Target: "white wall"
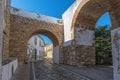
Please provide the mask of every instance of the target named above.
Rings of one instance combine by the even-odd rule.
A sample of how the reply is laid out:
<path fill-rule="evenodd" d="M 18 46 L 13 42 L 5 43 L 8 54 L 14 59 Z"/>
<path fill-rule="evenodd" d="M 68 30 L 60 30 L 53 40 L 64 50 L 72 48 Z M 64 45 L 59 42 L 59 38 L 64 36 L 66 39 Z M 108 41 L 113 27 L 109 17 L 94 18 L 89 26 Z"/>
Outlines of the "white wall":
<path fill-rule="evenodd" d="M 95 34 L 93 30 L 87 30 L 83 28 L 75 28 L 75 38 L 76 44 L 83 45 L 87 45 L 92 46 L 93 45 L 95 36 L 94 37 Z"/>
<path fill-rule="evenodd" d="M 27 47 L 29 47 L 27 51 L 27 54 L 29 54 L 33 52 L 29 49 L 32 48 L 32 50 L 36 49 L 37 51 L 37 59 L 41 59 L 41 61 L 44 57 L 44 47 L 45 45 L 44 40 L 37 35 L 36 35 L 32 37 L 31 37 L 29 41 L 28 40 L 28 44 L 31 44 Z M 37 40 L 37 44 L 36 46 L 34 39 L 35 41 L 35 36 Z M 34 54 L 34 52 L 32 53 Z"/>
<path fill-rule="evenodd" d="M 45 54 L 45 58 L 49 58 L 52 59 L 53 57 L 53 44 L 47 44 L 47 46 L 46 44 L 44 48 Z"/>
<path fill-rule="evenodd" d="M 0 80 L 2 80 L 2 44 L 3 40 L 2 42 L 3 38 L 3 30 L 5 25 L 4 24 L 4 9 L 5 5 L 4 7 L 5 1 L 6 0 L 0 0 Z"/>
<path fill-rule="evenodd" d="M 12 14 L 25 17 L 34 19 L 43 21 L 52 23 L 62 25 L 64 24 L 61 22 L 63 22 L 62 19 L 60 19 L 48 16 L 39 14 L 33 12 L 21 10 L 22 9 L 11 8 L 11 14 Z"/>
<path fill-rule="evenodd" d="M 71 40 L 71 26 L 74 14 L 75 14 L 75 12 L 82 0 L 76 0 L 68 9 L 62 16 L 63 21 L 64 25 L 64 40 L 65 42 Z"/>
<path fill-rule="evenodd" d="M 79 28 L 75 27 L 75 32 L 74 30 L 75 34 L 75 41 L 73 40 L 71 40 L 64 42 L 64 46 L 67 46 L 75 44 L 81 45 L 85 45 L 92 46 L 94 43 L 94 38 L 95 38 L 94 34 L 95 34 L 93 30 L 87 30 L 85 29 L 84 31 L 84 28 Z"/>
<path fill-rule="evenodd" d="M 59 64 L 59 46 L 54 46 L 53 49 L 53 63 Z"/>
<path fill-rule="evenodd" d="M 64 45 L 62 46 L 68 46 L 72 44 L 72 40 L 71 40 L 64 42 Z"/>
<path fill-rule="evenodd" d="M 16 59 L 11 62 L 5 65 L 3 65 L 2 78 L 2 80 L 10 80 L 10 79 L 12 76 L 12 65 L 14 67 L 13 72 L 15 72 L 18 66 L 18 60 Z"/>
<path fill-rule="evenodd" d="M 112 47 L 112 52 L 113 56 L 112 54 L 113 58 L 113 61 L 114 73 L 113 72 L 114 76 L 114 80 L 120 80 L 120 28 L 118 28 L 111 31 Z"/>

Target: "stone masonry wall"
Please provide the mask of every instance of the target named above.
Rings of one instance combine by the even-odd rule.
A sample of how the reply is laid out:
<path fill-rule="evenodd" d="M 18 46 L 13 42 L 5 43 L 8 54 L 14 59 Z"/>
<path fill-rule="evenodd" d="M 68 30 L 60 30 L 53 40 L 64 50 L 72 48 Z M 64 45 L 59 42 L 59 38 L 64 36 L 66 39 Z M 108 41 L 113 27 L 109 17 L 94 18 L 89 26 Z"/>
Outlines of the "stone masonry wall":
<path fill-rule="evenodd" d="M 89 30 L 85 28 L 79 27 L 75 27 L 74 31 L 75 39 L 74 39 L 70 41 L 68 41 L 64 43 L 63 52 L 64 60 L 63 58 L 63 63 L 66 64 L 78 66 L 86 66 L 95 65 L 95 47 L 93 46 L 94 42 L 94 32 L 93 30 Z"/>
<path fill-rule="evenodd" d="M 16 57 L 20 60 L 24 60 L 25 57 L 27 53 L 26 54 L 27 50 L 27 43 L 30 38 L 31 37 L 36 34 L 40 34 L 41 33 L 47 35 L 53 42 L 54 46 L 61 45 L 62 45 L 63 39 L 63 29 L 62 25 L 55 24 L 51 23 L 38 20 L 33 19 L 20 16 L 14 15 L 11 14 L 11 18 L 10 33 L 10 56 L 12 56 Z"/>
<path fill-rule="evenodd" d="M 63 56 L 64 56 L 63 61 L 64 64 L 72 65 L 77 66 L 86 66 L 95 65 L 95 48 L 91 46 L 87 46 L 77 45 L 72 45 L 70 46 L 65 46 L 63 49 L 63 53 L 64 51 Z"/>
<path fill-rule="evenodd" d="M 5 28 L 3 32 L 4 36 L 3 34 L 3 58 L 4 58 L 8 57 L 9 53 L 9 40 L 10 26 L 10 0 L 5 0 L 6 5 L 5 3 L 4 7 L 5 5 L 5 17 L 4 15 L 5 19 Z"/>

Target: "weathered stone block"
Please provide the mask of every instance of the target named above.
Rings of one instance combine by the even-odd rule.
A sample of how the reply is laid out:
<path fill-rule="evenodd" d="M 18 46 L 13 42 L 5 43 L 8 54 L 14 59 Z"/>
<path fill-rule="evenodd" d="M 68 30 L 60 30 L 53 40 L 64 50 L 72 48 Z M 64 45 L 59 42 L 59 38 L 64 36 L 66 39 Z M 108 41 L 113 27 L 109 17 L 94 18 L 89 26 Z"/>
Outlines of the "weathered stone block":
<path fill-rule="evenodd" d="M 66 64 L 79 66 L 90 65 L 95 65 L 95 51 L 94 47 L 90 46 L 85 46 L 81 45 L 83 46 L 77 45 L 73 45 L 75 46 L 71 45 L 69 46 L 65 46 L 63 49 L 63 59 L 64 57 L 63 63 Z"/>

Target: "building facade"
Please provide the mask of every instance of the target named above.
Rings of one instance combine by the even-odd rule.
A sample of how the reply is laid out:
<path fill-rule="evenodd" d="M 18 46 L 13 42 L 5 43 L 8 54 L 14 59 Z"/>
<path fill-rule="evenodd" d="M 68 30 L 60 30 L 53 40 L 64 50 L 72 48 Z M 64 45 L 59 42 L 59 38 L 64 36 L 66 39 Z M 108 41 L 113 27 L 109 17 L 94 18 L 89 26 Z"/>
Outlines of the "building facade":
<path fill-rule="evenodd" d="M 29 58 L 30 59 L 43 60 L 44 56 L 44 44 L 45 46 L 44 40 L 38 35 L 34 35 L 36 36 L 31 37 L 29 41 L 28 42 L 27 54 Z"/>
<path fill-rule="evenodd" d="M 45 58 L 49 58 L 52 59 L 53 57 L 53 44 L 47 44 L 47 46 L 46 44 L 44 48 L 45 54 Z"/>

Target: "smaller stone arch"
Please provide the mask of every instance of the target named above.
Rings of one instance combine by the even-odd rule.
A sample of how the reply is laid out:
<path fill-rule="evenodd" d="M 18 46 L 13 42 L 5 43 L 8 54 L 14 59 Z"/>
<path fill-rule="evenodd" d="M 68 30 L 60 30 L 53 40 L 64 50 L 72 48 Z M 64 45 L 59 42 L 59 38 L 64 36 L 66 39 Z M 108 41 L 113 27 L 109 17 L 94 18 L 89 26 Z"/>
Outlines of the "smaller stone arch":
<path fill-rule="evenodd" d="M 59 49 L 63 42 L 63 29 L 62 25 L 57 24 L 43 21 L 29 18 L 20 16 L 19 15 L 15 15 L 11 14 L 11 25 L 10 29 L 11 27 L 10 38 L 10 56 L 12 56 L 17 57 L 20 61 L 24 60 L 25 56 L 26 56 L 27 48 L 27 43 L 30 38 L 31 37 L 36 34 L 40 34 L 41 33 L 47 36 L 53 41 L 54 47 L 55 48 L 57 49 L 55 50 L 59 50 L 58 51 L 54 53 L 58 53 L 58 59 L 60 54 L 61 56 L 61 50 Z M 57 61 L 57 63 L 61 62 L 59 61 L 61 60 Z"/>
<path fill-rule="evenodd" d="M 38 29 L 40 30 L 37 30 L 33 32 L 31 32 L 31 33 L 28 37 L 26 41 L 28 41 L 32 36 L 39 34 L 43 34 L 51 39 L 51 40 L 53 44 L 53 63 L 55 63 L 59 64 L 60 62 L 60 46 L 59 48 L 60 42 L 58 38 L 57 38 L 55 34 L 49 31 L 42 29 Z M 28 42 L 26 42 L 26 43 L 27 43 Z"/>
<path fill-rule="evenodd" d="M 33 32 L 30 32 L 32 33 L 28 36 L 27 40 L 29 40 L 33 35 L 42 34 L 43 34 L 51 39 L 54 46 L 56 46 L 60 44 L 60 42 L 58 38 L 57 39 L 56 35 L 49 31 L 48 30 L 40 29 L 41 30 L 37 30 Z"/>

